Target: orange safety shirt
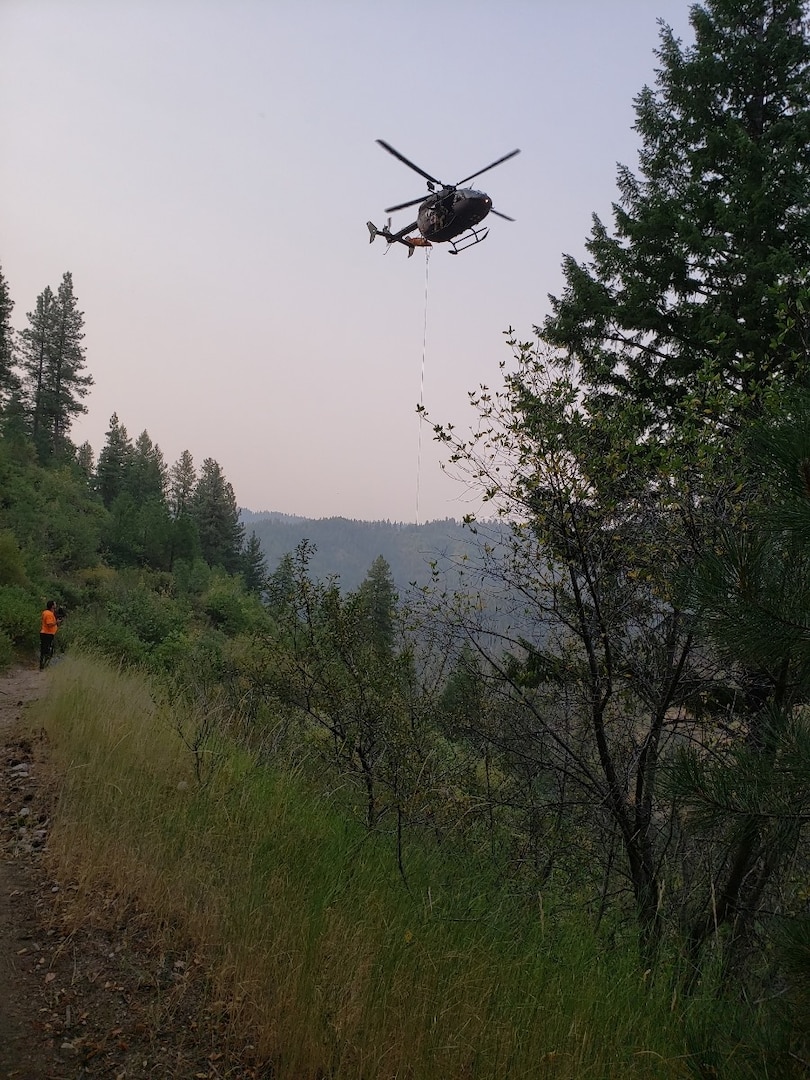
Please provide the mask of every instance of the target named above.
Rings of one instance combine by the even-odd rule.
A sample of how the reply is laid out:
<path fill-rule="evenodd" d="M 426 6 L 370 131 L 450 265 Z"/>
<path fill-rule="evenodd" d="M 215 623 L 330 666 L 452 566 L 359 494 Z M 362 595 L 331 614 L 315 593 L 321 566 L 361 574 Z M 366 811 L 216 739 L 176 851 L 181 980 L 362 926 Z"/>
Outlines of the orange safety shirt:
<path fill-rule="evenodd" d="M 45 609 L 42 613 L 41 620 L 41 626 L 40 633 L 53 635 L 57 633 L 58 625 L 55 613 L 49 609 Z"/>

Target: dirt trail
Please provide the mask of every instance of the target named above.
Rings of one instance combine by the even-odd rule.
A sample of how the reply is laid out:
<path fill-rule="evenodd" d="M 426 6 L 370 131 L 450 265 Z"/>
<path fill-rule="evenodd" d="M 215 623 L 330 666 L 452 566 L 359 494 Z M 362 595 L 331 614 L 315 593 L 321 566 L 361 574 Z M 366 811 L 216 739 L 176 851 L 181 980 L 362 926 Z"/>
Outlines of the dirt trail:
<path fill-rule="evenodd" d="M 47 843 L 52 796 L 47 779 L 47 733 L 34 733 L 23 723 L 26 706 L 46 692 L 51 673 L 19 668 L 0 678 L 0 1080 L 77 1080 L 84 1077 L 108 1077 L 120 1080 L 215 1078 L 258 1080 L 272 1072 L 256 1063 L 249 1042 L 235 1038 L 223 1003 L 210 1000 L 203 965 L 192 953 L 170 954 L 149 928 L 148 917 L 129 908 L 122 910 L 113 897 L 97 896 L 78 904 L 76 886 L 48 877 Z"/>
<path fill-rule="evenodd" d="M 0 680 L 0 812 L 2 816 L 2 833 L 0 837 L 0 1077 L 21 1080 L 68 1075 L 53 1070 L 54 1055 L 37 1029 L 38 1014 L 37 999 L 42 976 L 37 970 L 39 929 L 37 917 L 41 885 L 35 870 L 33 834 L 41 825 L 32 828 L 30 798 L 32 764 L 30 751 L 20 738 L 20 722 L 23 709 L 43 692 L 48 676 L 36 670 L 18 669 Z M 44 840 L 44 830 L 37 839 L 40 848 Z"/>

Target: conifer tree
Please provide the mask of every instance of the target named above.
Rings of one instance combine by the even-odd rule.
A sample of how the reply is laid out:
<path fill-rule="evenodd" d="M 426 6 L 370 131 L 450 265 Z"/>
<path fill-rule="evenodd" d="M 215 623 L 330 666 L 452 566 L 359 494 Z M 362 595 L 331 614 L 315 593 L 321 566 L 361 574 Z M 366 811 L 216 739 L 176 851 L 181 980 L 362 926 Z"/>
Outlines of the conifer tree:
<path fill-rule="evenodd" d="M 395 620 L 398 598 L 389 563 L 381 554 L 373 562 L 364 581 L 360 585 L 358 592 L 362 613 L 362 620 L 368 642 L 382 655 L 393 655 L 395 640 Z"/>
<path fill-rule="evenodd" d="M 69 432 L 73 418 L 88 411 L 83 401 L 93 383 L 92 376 L 85 373 L 84 314 L 79 310 L 73 288 L 72 274 L 65 272 L 57 292 L 55 317 L 56 332 L 49 374 L 49 391 L 52 398 L 52 425 L 51 430 L 52 452 L 56 453 Z"/>
<path fill-rule="evenodd" d="M 14 333 L 11 323 L 11 315 L 14 306 L 2 268 L 0 268 L 0 411 L 4 410 L 5 406 L 10 394 L 18 387 L 19 381 L 14 370 Z"/>
<path fill-rule="evenodd" d="M 808 380 L 807 268 L 810 261 L 810 186 L 807 179 L 807 147 L 810 143 L 810 53 L 804 0 L 709 0 L 691 9 L 696 43 L 685 50 L 669 28 L 662 28 L 657 89 L 645 88 L 636 99 L 636 128 L 642 139 L 639 176 L 622 166 L 617 177 L 621 201 L 613 207 L 613 233 L 595 216 L 585 263 L 565 258 L 566 288 L 544 325 L 543 337 L 577 364 L 591 399 L 603 407 L 630 399 L 647 404 L 638 426 L 662 435 L 685 409 L 692 416 L 697 394 L 704 422 L 710 425 L 761 409 L 763 395 Z"/>
<path fill-rule="evenodd" d="M 751 492 L 737 482 L 745 475 L 743 431 L 751 418 L 778 408 L 786 386 L 810 384 L 807 311 L 810 204 L 805 148 L 810 144 L 810 47 L 803 0 L 709 0 L 691 9 L 696 44 L 687 50 L 663 27 L 657 88 L 637 97 L 637 128 L 642 138 L 639 177 L 621 168 L 613 234 L 595 218 L 585 263 L 565 259 L 566 287 L 534 344 L 513 341 L 517 363 L 503 393 L 472 395 L 483 422 L 468 443 L 448 427 L 435 429 L 456 462 L 513 525 L 508 540 L 482 546 L 481 568 L 526 599 L 506 663 L 501 639 L 489 659 L 510 686 L 510 706 L 519 722 L 519 756 L 535 739 L 546 755 L 542 767 L 581 786 L 597 835 L 606 812 L 622 842 L 639 918 L 644 956 L 653 956 L 662 931 L 664 905 L 683 902 L 688 890 L 662 892 L 666 848 L 680 824 L 663 803 L 659 788 L 661 768 L 688 724 L 697 689 L 726 678 L 705 640 L 697 650 L 695 613 L 680 589 L 689 568 L 718 543 L 725 526 L 750 516 Z M 729 747 L 711 727 L 728 719 L 718 712 L 703 718 L 702 745 Z M 709 925 L 713 892 L 708 888 L 697 925 Z M 734 866 L 715 880 L 716 894 L 733 886 Z M 560 688 L 577 704 L 560 717 Z M 693 884 L 706 869 L 695 861 L 689 869 Z"/>
<path fill-rule="evenodd" d="M 27 313 L 28 325 L 21 333 L 21 364 L 23 371 L 23 398 L 31 435 L 35 444 L 39 448 L 43 442 L 42 433 L 45 428 L 45 409 L 49 356 L 55 334 L 55 298 L 52 290 L 48 285 L 37 298 L 33 312 Z"/>
<path fill-rule="evenodd" d="M 94 474 L 94 453 L 91 445 L 88 441 L 84 441 L 77 449 L 76 456 L 76 463 L 82 474 L 90 481 Z"/>
<path fill-rule="evenodd" d="M 267 589 L 268 581 L 268 574 L 267 561 L 256 533 L 252 531 L 245 544 L 242 554 L 242 567 L 241 571 L 246 589 L 250 592 L 260 595 Z"/>
<path fill-rule="evenodd" d="M 99 454 L 96 470 L 96 484 L 104 505 L 108 508 L 125 487 L 133 459 L 134 451 L 125 426 L 120 423 L 117 413 L 113 413 L 110 419 L 105 444 Z"/>
<path fill-rule="evenodd" d="M 87 411 L 83 401 L 93 381 L 92 376 L 85 374 L 84 315 L 78 310 L 71 273 L 65 272 L 56 295 L 48 286 L 38 298 L 34 312 L 28 314 L 29 326 L 22 331 L 22 365 L 24 373 L 24 387 L 29 413 L 31 434 L 40 457 L 44 459 L 62 453 L 74 417 Z"/>
<path fill-rule="evenodd" d="M 740 957 L 749 952 L 749 964 L 757 975 L 784 984 L 784 973 L 775 973 L 773 956 L 762 964 L 762 927 L 775 937 L 807 934 L 806 896 L 801 884 L 807 873 L 807 833 L 810 826 L 810 723 L 806 704 L 810 690 L 810 560 L 807 555 L 810 532 L 810 397 L 788 399 L 784 415 L 777 423 L 756 425 L 750 435 L 746 482 L 755 488 L 768 487 L 768 499 L 760 500 L 744 531 L 730 529 L 720 534 L 717 549 L 707 552 L 691 579 L 692 596 L 703 626 L 737 683 L 735 689 L 746 706 L 734 715 L 737 739 L 711 755 L 688 745 L 681 748 L 669 780 L 673 791 L 683 802 L 693 831 L 699 835 L 710 873 L 701 902 L 687 909 L 689 956 L 696 971 L 708 942 L 724 941 L 727 970 L 741 968 Z M 810 952 L 805 947 L 782 959 L 810 980 Z"/>
<path fill-rule="evenodd" d="M 153 443 L 147 431 L 144 430 L 138 437 L 134 445 L 126 482 L 126 489 L 140 505 L 150 501 L 165 504 L 168 479 L 168 472 L 162 452 L 157 444 Z"/>
<path fill-rule="evenodd" d="M 189 513 L 191 500 L 197 481 L 197 477 L 192 455 L 188 450 L 184 450 L 178 460 L 171 468 L 169 474 L 169 502 L 172 515 L 176 520 Z"/>
<path fill-rule="evenodd" d="M 191 498 L 190 513 L 197 525 L 203 558 L 212 566 L 220 566 L 232 573 L 239 573 L 243 543 L 244 527 L 239 520 L 239 511 L 232 486 L 226 479 L 219 464 L 211 458 L 206 458 Z"/>

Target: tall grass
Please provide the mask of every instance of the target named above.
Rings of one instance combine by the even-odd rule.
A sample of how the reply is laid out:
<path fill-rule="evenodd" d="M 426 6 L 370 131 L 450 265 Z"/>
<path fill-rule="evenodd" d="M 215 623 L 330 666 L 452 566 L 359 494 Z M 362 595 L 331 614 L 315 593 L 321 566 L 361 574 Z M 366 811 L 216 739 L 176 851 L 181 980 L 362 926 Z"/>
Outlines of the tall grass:
<path fill-rule="evenodd" d="M 238 1022 L 256 1033 L 280 1080 L 326 1077 L 336 1080 L 515 1078 L 598 1080 L 684 1076 L 682 1040 L 666 988 L 647 984 L 630 948 L 607 949 L 581 916 L 555 914 L 540 896 L 533 912 L 520 908 L 492 884 L 482 866 L 467 866 L 452 853 L 413 844 L 408 854 L 410 892 L 398 875 L 395 855 L 385 834 L 369 833 L 345 811 L 338 796 L 317 792 L 299 769 L 262 765 L 237 746 L 221 743 L 218 767 L 202 787 L 178 727 L 194 726 L 195 716 L 173 717 L 156 706 L 145 679 L 73 657 L 52 671 L 51 690 L 33 720 L 47 728 L 61 787 L 50 845 L 58 869 L 89 891 L 109 885 L 191 941 L 205 958 L 215 994 L 238 1004 Z"/>

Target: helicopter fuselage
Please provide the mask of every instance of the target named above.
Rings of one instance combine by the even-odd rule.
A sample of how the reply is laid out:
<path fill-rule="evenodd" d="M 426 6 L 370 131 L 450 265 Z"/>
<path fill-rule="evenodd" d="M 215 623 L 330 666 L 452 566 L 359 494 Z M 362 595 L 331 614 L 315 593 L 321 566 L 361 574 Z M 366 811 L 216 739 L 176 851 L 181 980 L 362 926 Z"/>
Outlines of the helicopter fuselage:
<path fill-rule="evenodd" d="M 426 180 L 430 194 L 425 198 L 414 198 L 387 208 L 387 214 L 418 205 L 417 219 L 394 233 L 390 229 L 390 217 L 386 226 L 379 228 L 370 221 L 366 222 L 371 242 L 381 235 L 389 245 L 398 243 L 406 247 L 410 258 L 416 246 L 431 246 L 435 243 L 449 242 L 451 253 L 456 255 L 479 243 L 488 236 L 489 228 L 475 228 L 490 212 L 509 221 L 514 220 L 493 207 L 491 198 L 481 191 L 461 186 L 515 156 L 520 150 L 514 150 L 452 185 L 445 184 L 411 161 L 384 140 L 378 139 L 378 144 L 401 162 Z M 417 228 L 421 238 L 407 235 Z"/>
<path fill-rule="evenodd" d="M 489 196 L 482 192 L 467 188 L 436 192 L 420 204 L 417 217 L 417 226 L 422 236 L 430 242 L 442 242 L 449 241 L 472 228 L 484 219 L 491 210 L 492 202 Z"/>

